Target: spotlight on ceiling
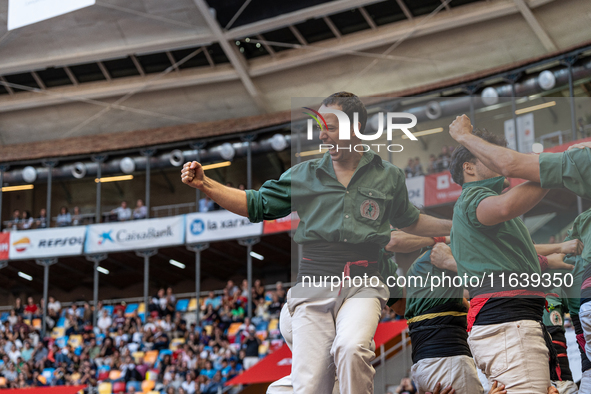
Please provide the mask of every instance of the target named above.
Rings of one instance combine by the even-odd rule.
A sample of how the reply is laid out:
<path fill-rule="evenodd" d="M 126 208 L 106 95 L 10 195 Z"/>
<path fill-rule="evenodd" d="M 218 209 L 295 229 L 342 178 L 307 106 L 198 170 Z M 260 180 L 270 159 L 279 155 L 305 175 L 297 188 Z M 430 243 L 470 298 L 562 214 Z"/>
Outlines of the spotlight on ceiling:
<path fill-rule="evenodd" d="M 549 90 L 553 88 L 556 84 L 556 79 L 554 73 L 548 70 L 546 70 L 541 72 L 539 76 L 538 81 L 540 87 L 545 90 Z"/>
<path fill-rule="evenodd" d="M 428 102 L 425 109 L 426 115 L 429 119 L 434 120 L 440 118 L 442 114 L 442 110 L 440 104 L 436 101 L 431 101 L 429 102 Z"/>
<path fill-rule="evenodd" d="M 481 96 L 483 103 L 488 106 L 489 105 L 493 105 L 497 103 L 498 101 L 498 93 L 496 89 L 492 87 L 487 87 L 482 91 Z"/>
<path fill-rule="evenodd" d="M 171 152 L 169 160 L 172 165 L 176 167 L 177 167 L 182 165 L 184 160 L 184 156 L 182 151 L 178 149 L 176 149 Z"/>
<path fill-rule="evenodd" d="M 232 145 L 233 144 L 227 143 L 225 143 L 221 145 L 220 149 L 220 153 L 221 157 L 225 160 L 230 161 L 232 160 L 235 154 L 235 150 Z"/>
<path fill-rule="evenodd" d="M 271 144 L 272 148 L 276 151 L 280 151 L 284 150 L 287 146 L 287 142 L 285 136 L 281 134 L 275 134 L 271 139 Z"/>
<path fill-rule="evenodd" d="M 71 171 L 73 177 L 77 179 L 81 179 L 84 178 L 87 172 L 87 169 L 85 164 L 81 162 L 77 162 L 73 164 Z"/>
<path fill-rule="evenodd" d="M 31 166 L 27 166 L 23 169 L 22 174 L 23 180 L 28 183 L 32 183 L 36 180 L 37 176 L 37 172 L 35 168 Z"/>
<path fill-rule="evenodd" d="M 120 168 L 122 172 L 126 174 L 130 174 L 134 172 L 135 170 L 135 163 L 133 159 L 129 157 L 126 157 L 120 160 Z"/>

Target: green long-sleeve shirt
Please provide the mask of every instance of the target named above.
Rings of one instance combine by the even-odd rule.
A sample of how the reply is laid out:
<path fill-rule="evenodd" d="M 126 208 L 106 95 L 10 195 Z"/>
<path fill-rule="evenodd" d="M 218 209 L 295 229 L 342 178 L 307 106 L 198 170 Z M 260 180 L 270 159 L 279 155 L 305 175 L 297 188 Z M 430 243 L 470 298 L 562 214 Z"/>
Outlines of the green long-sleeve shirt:
<path fill-rule="evenodd" d="M 248 215 L 251 222 L 257 222 L 284 217 L 293 211 L 297 211 L 300 221 L 293 240 L 300 244 L 310 242 L 340 242 L 357 244 L 369 242 L 384 246 L 390 241 L 390 224 L 398 228 L 408 227 L 418 220 L 419 210 L 409 202 L 404 173 L 401 169 L 383 160 L 374 152 L 370 150 L 364 154 L 347 188 L 337 180 L 330 155 L 327 153 L 321 158 L 300 163 L 284 173 L 279 180 L 269 180 L 257 191 L 247 190 Z"/>
<path fill-rule="evenodd" d="M 559 153 L 541 153 L 539 158 L 540 168 L 540 180 L 542 188 L 565 188 L 584 198 L 591 199 L 591 148 L 584 148 L 582 149 L 573 149 Z"/>

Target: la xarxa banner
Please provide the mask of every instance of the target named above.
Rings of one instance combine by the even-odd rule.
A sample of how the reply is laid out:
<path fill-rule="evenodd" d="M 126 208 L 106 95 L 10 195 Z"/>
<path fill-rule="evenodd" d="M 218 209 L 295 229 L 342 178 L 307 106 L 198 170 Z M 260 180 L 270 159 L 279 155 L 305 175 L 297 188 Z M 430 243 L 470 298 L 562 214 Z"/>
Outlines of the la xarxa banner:
<path fill-rule="evenodd" d="M 14 231 L 10 233 L 10 238 L 9 255 L 10 259 L 26 259 L 78 255 L 82 254 L 86 229 L 85 225 L 75 227 L 42 229 L 19 231 Z"/>
<path fill-rule="evenodd" d="M 179 245 L 184 243 L 184 215 L 172 217 L 122 222 L 118 222 L 90 225 L 88 226 L 87 236 L 84 250 L 86 254 L 95 253 L 145 249 Z"/>
<path fill-rule="evenodd" d="M 195 213 L 186 215 L 186 243 L 189 244 L 229 239 L 243 238 L 257 236 L 261 236 L 263 229 L 263 223 L 251 223 L 247 218 L 240 216 L 228 211 L 212 211 L 214 212 Z"/>

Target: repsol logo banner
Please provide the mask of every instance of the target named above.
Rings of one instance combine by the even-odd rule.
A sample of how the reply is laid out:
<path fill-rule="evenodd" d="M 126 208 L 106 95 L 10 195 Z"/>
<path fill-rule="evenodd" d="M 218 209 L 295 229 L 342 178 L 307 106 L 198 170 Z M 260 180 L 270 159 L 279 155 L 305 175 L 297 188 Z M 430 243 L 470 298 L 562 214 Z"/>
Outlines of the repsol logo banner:
<path fill-rule="evenodd" d="M 184 243 L 184 216 L 176 216 L 174 217 L 114 223 L 108 223 L 92 225 L 88 225 L 87 237 L 84 248 L 85 253 L 92 253 L 134 250 L 179 245 Z"/>
<path fill-rule="evenodd" d="M 246 218 L 224 210 L 225 211 L 215 211 L 211 212 L 190 214 L 186 215 L 186 240 L 187 244 L 228 239 L 232 239 L 256 236 L 260 236 L 263 231 L 263 223 L 252 223 Z"/>
<path fill-rule="evenodd" d="M 41 229 L 26 231 L 15 231 L 10 233 L 10 238 L 8 248 L 9 259 L 23 259 L 66 256 L 82 254 L 84 243 L 86 230 L 86 226 L 80 226 L 61 229 L 57 228 L 47 229 Z M 0 251 L 1 256 L 3 250 Z"/>

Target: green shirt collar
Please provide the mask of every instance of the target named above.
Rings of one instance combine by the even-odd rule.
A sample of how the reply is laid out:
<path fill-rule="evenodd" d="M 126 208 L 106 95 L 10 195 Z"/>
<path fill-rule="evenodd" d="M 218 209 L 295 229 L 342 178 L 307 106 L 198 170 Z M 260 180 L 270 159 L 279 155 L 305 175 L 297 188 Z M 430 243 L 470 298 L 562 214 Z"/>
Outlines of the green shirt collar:
<path fill-rule="evenodd" d="M 370 163 L 378 166 L 384 168 L 381 157 L 371 149 L 364 153 L 358 165 L 358 169 Z M 325 153 L 319 162 L 316 170 L 322 170 L 328 174 L 336 178 L 336 177 L 332 163 L 332 159 L 329 153 L 325 151 Z"/>
<path fill-rule="evenodd" d="M 495 177 L 483 180 L 470 182 L 466 183 L 465 182 L 461 189 L 466 189 L 472 187 L 485 187 L 490 189 L 496 193 L 500 195 L 504 188 L 504 183 L 506 177 L 502 176 Z"/>

